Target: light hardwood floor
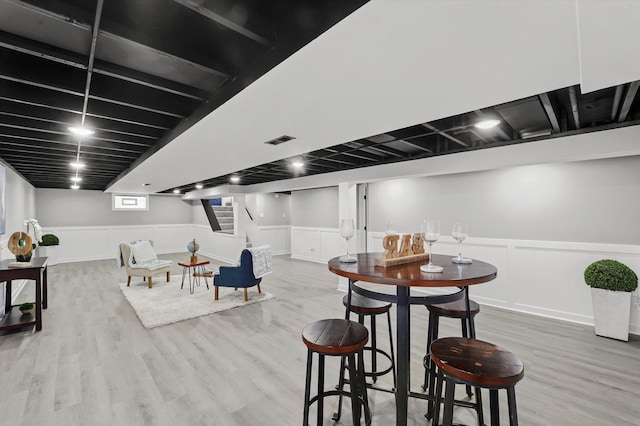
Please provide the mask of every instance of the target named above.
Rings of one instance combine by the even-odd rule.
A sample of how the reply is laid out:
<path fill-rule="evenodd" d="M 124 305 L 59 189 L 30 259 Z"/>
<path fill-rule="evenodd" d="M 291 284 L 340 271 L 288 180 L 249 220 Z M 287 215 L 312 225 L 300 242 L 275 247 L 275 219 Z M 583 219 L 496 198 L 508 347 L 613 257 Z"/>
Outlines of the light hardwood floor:
<path fill-rule="evenodd" d="M 261 288 L 275 295 L 276 299 L 149 330 L 144 329 L 116 284 L 126 281 L 125 272 L 109 260 L 57 265 L 49 268 L 49 309 L 43 312 L 43 330 L 0 336 L 0 425 L 301 425 L 306 351 L 299 335 L 305 324 L 319 319 L 343 316 L 342 293 L 336 291 L 337 279 L 324 265 L 294 260 L 284 256 L 274 257 L 274 273 L 264 278 Z M 640 425 L 640 338 L 635 336 L 627 343 L 594 336 L 592 328 L 482 306 L 476 321 L 478 338 L 509 348 L 525 362 L 525 378 L 516 387 L 520 425 Z M 423 372 L 421 365 L 426 331 L 426 308 L 412 307 L 412 389 L 418 391 Z M 394 402 L 391 394 L 369 391 L 374 425 L 394 425 Z M 424 416 L 426 402 L 411 398 L 409 408 L 411 425 L 429 425 Z M 459 322 L 442 319 L 441 336 L 459 334 Z M 475 424 L 473 412 L 456 407 L 455 420 L 471 425 Z M 338 363 L 332 359 L 327 366 L 327 385 L 337 376 Z M 334 424 L 328 418 L 337 405 L 334 401 L 325 401 L 326 425 Z M 161 256 L 176 261 L 186 260 L 188 253 Z M 501 400 L 502 424 L 507 424 L 505 397 Z M 386 344 L 383 324 L 379 324 L 380 345 Z M 345 403 L 344 422 L 350 425 L 348 407 Z M 175 263 L 172 275 L 182 273 Z M 483 398 L 488 413 L 488 393 Z M 178 297 L 190 297 L 187 289 Z M 390 378 L 381 378 L 382 383 L 390 383 Z M 28 298 L 29 288 L 20 296 Z"/>

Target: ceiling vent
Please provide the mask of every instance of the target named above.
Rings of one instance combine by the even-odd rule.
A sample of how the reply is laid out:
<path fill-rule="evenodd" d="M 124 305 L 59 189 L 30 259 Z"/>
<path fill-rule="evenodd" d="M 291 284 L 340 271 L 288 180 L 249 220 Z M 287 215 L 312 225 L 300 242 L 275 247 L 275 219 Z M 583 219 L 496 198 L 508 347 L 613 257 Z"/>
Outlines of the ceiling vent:
<path fill-rule="evenodd" d="M 266 144 L 275 145 L 273 146 L 278 145 L 297 138 L 291 136 L 285 135 L 282 136 L 269 141 L 265 142 Z"/>

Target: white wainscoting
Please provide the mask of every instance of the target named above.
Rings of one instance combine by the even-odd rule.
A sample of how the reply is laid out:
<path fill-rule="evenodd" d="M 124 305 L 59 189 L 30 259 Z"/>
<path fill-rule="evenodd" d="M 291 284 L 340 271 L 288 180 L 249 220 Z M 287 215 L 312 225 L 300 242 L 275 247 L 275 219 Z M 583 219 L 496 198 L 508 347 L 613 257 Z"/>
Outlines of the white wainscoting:
<path fill-rule="evenodd" d="M 53 233 L 60 239 L 58 258 L 58 263 L 63 263 L 116 258 L 119 244 L 123 242 L 144 239 L 152 239 L 156 253 L 176 253 L 183 252 L 188 255 L 186 247 L 189 241 L 195 237 L 200 246 L 200 253 L 230 263 L 234 263 L 238 260 L 241 250 L 246 247 L 246 236 L 214 232 L 207 225 L 185 224 L 161 224 L 157 225 L 97 226 L 53 227 L 43 228 L 43 233 Z M 260 231 L 261 244 L 270 244 L 274 254 L 283 254 L 289 252 L 290 239 L 290 231 L 288 226 L 272 226 Z M 2 259 L 14 257 L 6 248 L 7 239 L 0 241 L 3 246 Z"/>
<path fill-rule="evenodd" d="M 255 237 L 255 241 L 252 242 L 254 246 L 258 246 L 267 244 L 271 246 L 272 255 L 278 255 L 289 254 L 291 251 L 291 225 L 274 225 L 272 226 L 261 226 L 257 227 L 257 231 Z"/>
<path fill-rule="evenodd" d="M 119 244 L 123 242 L 144 239 L 152 239 L 156 253 L 171 253 L 183 251 L 187 252 L 186 245 L 193 236 L 193 224 L 176 224 L 174 225 L 144 225 L 122 226 L 94 226 L 60 227 L 43 228 L 43 233 L 53 233 L 60 239 L 58 263 L 63 263 L 116 258 Z"/>
<path fill-rule="evenodd" d="M 298 259 L 316 262 L 323 263 L 334 257 L 345 254 L 346 250 L 346 245 L 345 240 L 341 237 L 338 228 L 301 227 L 291 226 L 291 257 Z M 350 251 L 355 252 L 357 236 L 349 240 Z"/>
<path fill-rule="evenodd" d="M 487 283 L 471 286 L 470 292 L 474 300 L 482 304 L 590 325 L 593 325 L 593 312 L 590 289 L 584 282 L 583 276 L 584 270 L 590 263 L 600 259 L 614 259 L 624 263 L 636 272 L 640 272 L 640 246 L 628 245 L 521 240 L 470 238 L 462 244 L 462 255 L 491 263 L 497 267 L 498 275 L 496 279 Z M 457 255 L 458 244 L 450 237 L 443 237 L 432 246 L 435 254 Z M 640 303 L 637 289 L 633 294 L 631 311 L 631 333 L 640 335 Z M 368 233 L 368 246 L 372 252 L 382 251 L 382 240 L 385 233 Z"/>

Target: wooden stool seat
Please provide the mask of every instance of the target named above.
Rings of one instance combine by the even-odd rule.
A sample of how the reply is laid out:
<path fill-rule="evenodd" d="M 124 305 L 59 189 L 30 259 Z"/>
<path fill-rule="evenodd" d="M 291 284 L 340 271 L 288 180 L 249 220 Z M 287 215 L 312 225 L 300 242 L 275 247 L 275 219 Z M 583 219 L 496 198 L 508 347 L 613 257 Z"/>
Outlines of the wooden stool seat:
<path fill-rule="evenodd" d="M 430 359 L 439 368 L 438 379 L 436 386 L 436 400 L 433 418 L 433 424 L 438 425 L 442 384 L 446 381 L 443 423 L 447 426 L 452 424 L 454 399 L 454 389 L 455 383 L 463 383 L 476 387 L 476 393 L 481 388 L 490 389 L 491 426 L 496 426 L 500 424 L 498 389 L 506 389 L 509 408 L 509 425 L 514 426 L 518 425 L 515 392 L 515 386 L 524 376 L 524 365 L 514 354 L 507 350 L 493 344 L 475 339 L 459 337 L 448 337 L 435 340 L 431 343 Z M 479 416 L 479 424 L 483 422 Z"/>
<path fill-rule="evenodd" d="M 466 307 L 466 303 L 465 299 L 461 299 L 453 302 L 439 304 L 427 305 L 427 309 L 431 312 L 438 314 L 440 316 L 452 318 L 465 318 L 467 314 Z M 470 299 L 470 312 L 473 317 L 478 314 L 480 309 L 478 303 Z"/>
<path fill-rule="evenodd" d="M 339 355 L 358 352 L 363 349 L 368 341 L 368 330 L 363 325 L 344 319 L 325 319 L 310 324 L 305 327 L 302 332 L 302 338 L 307 347 L 315 352 L 328 355 Z"/>
<path fill-rule="evenodd" d="M 490 343 L 479 340 L 457 337 L 448 337 L 435 340 L 431 345 L 431 358 L 445 373 L 459 380 L 469 384 L 487 388 L 506 388 L 514 385 L 524 377 L 524 365 L 514 354 L 505 349 Z"/>
<path fill-rule="evenodd" d="M 364 325 L 344 319 L 327 319 L 317 321 L 306 326 L 302 332 L 302 339 L 307 347 L 307 363 L 305 391 L 305 402 L 303 414 L 303 425 L 308 426 L 309 414 L 309 409 L 312 404 L 317 404 L 317 425 L 324 424 L 324 416 L 323 400 L 329 396 L 339 396 L 339 412 L 333 415 L 334 421 L 339 421 L 343 396 L 351 397 L 352 421 L 353 425 L 361 425 L 361 412 L 364 411 L 365 425 L 371 425 L 371 414 L 369 409 L 364 371 L 363 349 L 368 341 L 368 330 Z M 341 356 L 341 374 L 346 359 L 348 366 L 350 392 L 345 391 L 342 387 L 324 390 L 325 356 Z M 311 398 L 312 357 L 315 352 L 318 356 L 318 367 L 317 394 Z"/>
<path fill-rule="evenodd" d="M 362 296 L 354 292 L 353 291 L 351 301 L 351 312 L 366 315 L 374 315 L 383 314 L 389 311 L 392 305 L 391 303 L 377 300 Z M 348 305 L 348 295 L 343 296 L 343 304 L 346 308 Z"/>

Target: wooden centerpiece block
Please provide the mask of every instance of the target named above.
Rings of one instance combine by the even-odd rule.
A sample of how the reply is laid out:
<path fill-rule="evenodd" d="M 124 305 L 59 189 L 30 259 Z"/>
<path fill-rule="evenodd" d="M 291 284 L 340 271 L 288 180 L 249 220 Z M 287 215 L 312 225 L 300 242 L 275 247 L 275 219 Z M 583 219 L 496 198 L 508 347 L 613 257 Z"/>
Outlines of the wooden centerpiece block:
<path fill-rule="evenodd" d="M 429 257 L 429 253 L 423 253 L 421 254 L 414 254 L 412 255 L 387 259 L 381 258 L 375 259 L 374 263 L 376 266 L 387 267 L 395 266 L 403 264 L 421 261 L 427 260 Z"/>
<path fill-rule="evenodd" d="M 412 235 L 410 234 L 403 235 L 401 239 L 399 235 L 386 235 L 383 240 L 383 246 L 385 250 L 382 256 L 374 261 L 375 266 L 389 267 L 414 262 L 427 260 L 429 257 L 428 253 L 424 253 L 422 234 L 416 233 Z M 402 242 L 398 249 L 398 241 Z"/>

